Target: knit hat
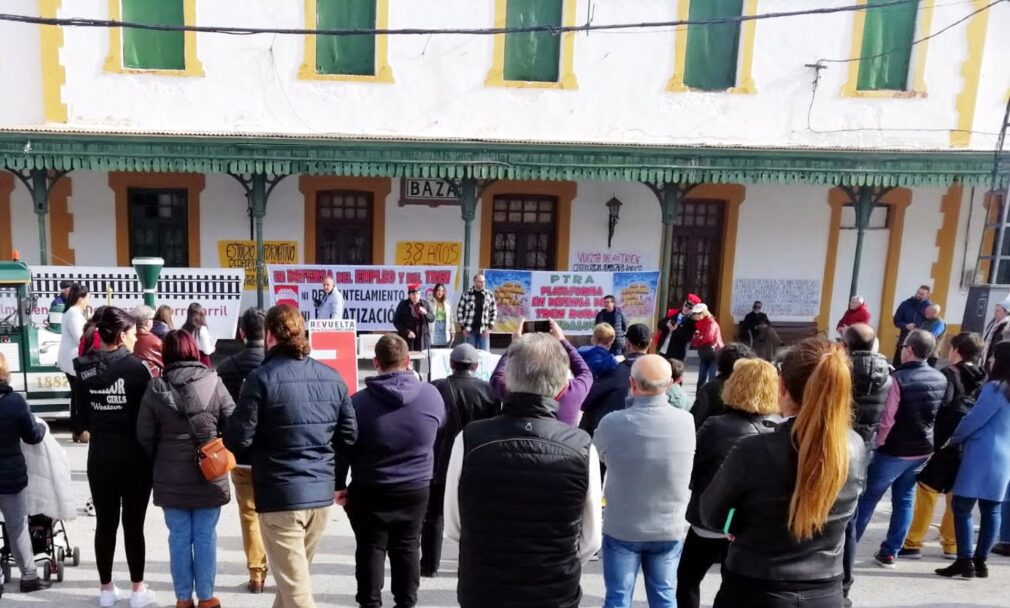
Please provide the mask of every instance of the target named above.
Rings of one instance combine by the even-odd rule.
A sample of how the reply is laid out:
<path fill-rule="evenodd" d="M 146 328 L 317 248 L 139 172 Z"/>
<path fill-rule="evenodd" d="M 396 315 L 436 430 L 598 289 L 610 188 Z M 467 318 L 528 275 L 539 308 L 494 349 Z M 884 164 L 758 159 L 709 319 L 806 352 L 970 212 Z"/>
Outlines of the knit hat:
<path fill-rule="evenodd" d="M 408 284 L 407 289 L 408 294 L 414 292 L 419 292 L 420 290 L 420 284 L 414 283 L 410 284 Z"/>
<path fill-rule="evenodd" d="M 696 305 L 703 302 L 701 298 L 695 294 L 689 293 L 686 297 L 686 301 L 692 305 Z"/>
<path fill-rule="evenodd" d="M 996 305 L 999 306 L 1005 310 L 1006 312 L 1010 313 L 1010 297 L 1008 297 L 1008 298 L 1001 302 Z"/>

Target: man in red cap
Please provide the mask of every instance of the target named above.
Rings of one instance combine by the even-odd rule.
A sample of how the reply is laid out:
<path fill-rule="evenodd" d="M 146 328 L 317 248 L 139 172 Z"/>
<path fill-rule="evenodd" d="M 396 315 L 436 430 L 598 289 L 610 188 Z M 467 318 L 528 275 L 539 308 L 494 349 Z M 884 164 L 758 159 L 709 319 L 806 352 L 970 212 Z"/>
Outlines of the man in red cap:
<path fill-rule="evenodd" d="M 394 314 L 393 323 L 397 333 L 406 341 L 411 351 L 422 351 L 426 349 L 430 340 L 430 333 L 427 325 L 435 321 L 434 315 L 424 307 L 420 297 L 421 284 L 408 284 L 408 297 L 399 303 Z"/>
<path fill-rule="evenodd" d="M 667 315 L 659 322 L 658 331 L 657 353 L 666 358 L 675 359 L 682 361 L 686 358 L 687 348 L 694 333 L 694 322 L 691 318 L 690 313 L 693 306 L 702 302 L 701 298 L 695 294 L 689 293 L 686 297 L 681 309 L 668 308 Z"/>

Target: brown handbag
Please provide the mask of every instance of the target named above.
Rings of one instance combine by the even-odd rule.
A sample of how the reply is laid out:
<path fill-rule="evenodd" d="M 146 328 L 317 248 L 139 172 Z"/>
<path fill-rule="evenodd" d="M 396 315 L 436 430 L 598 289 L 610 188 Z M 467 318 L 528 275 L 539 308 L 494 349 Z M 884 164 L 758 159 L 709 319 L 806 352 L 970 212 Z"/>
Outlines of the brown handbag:
<path fill-rule="evenodd" d="M 180 410 L 181 414 L 185 417 L 190 427 L 190 434 L 196 449 L 196 462 L 206 481 L 215 481 L 225 476 L 237 466 L 235 457 L 225 446 L 221 437 L 215 437 L 201 444 L 191 418 L 187 412 Z M 177 391 L 169 382 L 165 380 L 178 404 L 181 406 L 182 401 Z M 206 404 L 204 408 L 200 413 L 206 410 Z"/>

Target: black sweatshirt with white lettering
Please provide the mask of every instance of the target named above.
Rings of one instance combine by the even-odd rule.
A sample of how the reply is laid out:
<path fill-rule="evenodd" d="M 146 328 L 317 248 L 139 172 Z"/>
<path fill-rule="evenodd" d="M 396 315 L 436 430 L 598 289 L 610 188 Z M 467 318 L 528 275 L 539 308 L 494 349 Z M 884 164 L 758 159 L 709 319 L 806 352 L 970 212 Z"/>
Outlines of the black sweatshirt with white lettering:
<path fill-rule="evenodd" d="M 149 460 L 137 440 L 137 420 L 142 398 L 152 377 L 148 367 L 125 348 L 121 347 L 113 352 L 99 348 L 74 360 L 74 365 L 78 382 L 75 396 L 81 418 L 81 427 L 91 433 L 89 449 L 89 470 L 94 466 L 108 466 L 117 467 L 138 465 L 150 467 Z"/>

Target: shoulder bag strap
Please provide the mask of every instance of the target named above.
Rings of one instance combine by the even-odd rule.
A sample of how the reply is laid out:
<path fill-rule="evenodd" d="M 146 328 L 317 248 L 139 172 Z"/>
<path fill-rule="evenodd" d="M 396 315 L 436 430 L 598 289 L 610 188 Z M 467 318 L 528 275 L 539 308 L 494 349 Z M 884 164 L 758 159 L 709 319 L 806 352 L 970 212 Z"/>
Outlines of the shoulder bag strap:
<path fill-rule="evenodd" d="M 168 380 L 163 380 L 168 387 L 175 400 L 178 409 L 177 410 L 186 421 L 190 429 L 190 438 L 198 450 L 203 444 L 200 440 L 197 432 L 193 424 L 191 415 L 183 409 L 183 401 L 180 394 L 174 386 Z M 206 402 L 200 412 L 195 415 L 203 414 L 207 406 Z"/>

